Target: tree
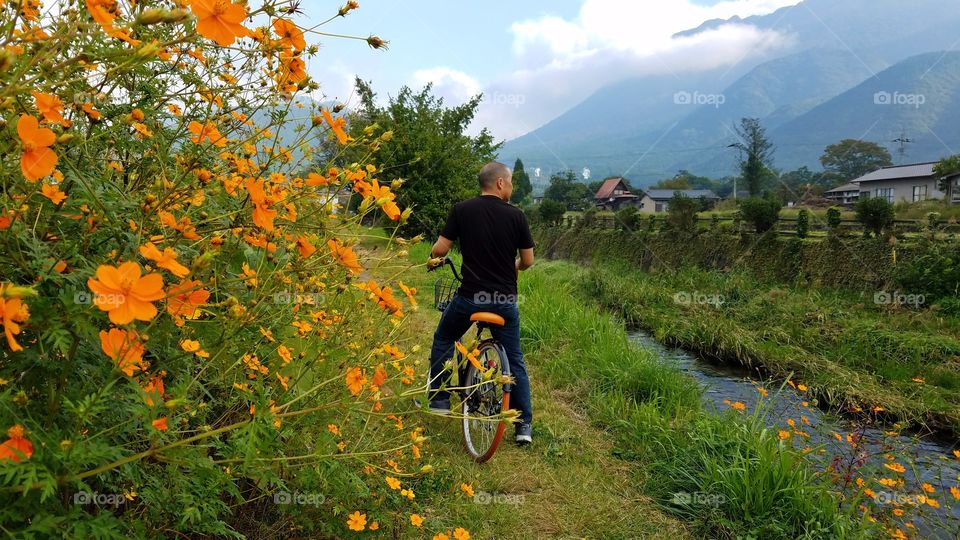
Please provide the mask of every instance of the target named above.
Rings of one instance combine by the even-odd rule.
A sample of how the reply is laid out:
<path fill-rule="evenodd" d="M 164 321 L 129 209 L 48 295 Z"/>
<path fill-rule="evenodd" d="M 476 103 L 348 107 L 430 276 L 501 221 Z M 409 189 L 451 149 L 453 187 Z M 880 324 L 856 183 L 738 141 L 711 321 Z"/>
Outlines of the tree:
<path fill-rule="evenodd" d="M 499 146 L 485 128 L 474 136 L 465 134 L 480 104 L 480 95 L 462 105 L 450 108 L 445 107 L 442 98 L 433 96 L 431 85 L 416 93 L 406 86 L 385 105 L 378 104 L 371 86 L 358 78 L 356 82 L 361 107 L 351 123 L 351 133 L 357 138 L 370 129 L 393 132 L 391 137 L 381 138 L 377 144 L 381 178 L 405 179 L 404 188 L 396 194 L 399 206 L 413 208 L 413 213 L 408 223 L 400 229 L 401 234 L 412 236 L 418 234 L 435 235 L 440 231 L 452 204 L 477 194 L 479 188 L 476 179 L 481 167 L 493 160 Z M 369 152 L 369 148 L 360 147 L 354 153 L 344 154 L 344 162 L 361 161 L 363 152 Z"/>
<path fill-rule="evenodd" d="M 889 229 L 893 225 L 895 218 L 895 206 L 884 198 L 872 197 L 858 200 L 854 208 L 858 219 L 864 226 L 865 237 L 872 233 L 878 236 L 885 230 Z"/>
<path fill-rule="evenodd" d="M 893 165 L 892 157 L 887 149 L 873 142 L 850 139 L 845 139 L 839 143 L 827 146 L 820 160 L 825 170 L 824 176 L 834 185 L 848 182 L 881 168 Z"/>
<path fill-rule="evenodd" d="M 566 171 L 551 175 L 550 184 L 544 194 L 544 200 L 552 200 L 563 204 L 565 209 L 571 211 L 582 211 L 590 206 L 593 193 L 587 185 L 576 181 L 576 174 L 572 171 Z"/>
<path fill-rule="evenodd" d="M 822 196 L 826 188 L 833 187 L 832 182 L 827 181 L 828 186 L 824 184 L 824 175 L 810 170 L 808 167 L 804 166 L 799 169 L 781 174 L 777 194 L 781 198 L 785 200 L 806 200 L 812 197 L 818 197 Z"/>
<path fill-rule="evenodd" d="M 946 193 L 948 202 L 953 200 L 953 184 L 951 176 L 960 175 L 960 155 L 954 155 L 940 161 L 934 168 L 934 174 L 939 180 L 938 187 L 942 192 Z"/>
<path fill-rule="evenodd" d="M 730 146 L 740 151 L 740 157 L 739 162 L 742 178 L 747 185 L 751 196 L 759 196 L 767 184 L 774 176 L 771 164 L 775 146 L 767 138 L 765 128 L 760 124 L 760 120 L 755 118 L 743 118 L 739 126 L 734 127 L 741 141 Z"/>
<path fill-rule="evenodd" d="M 761 234 L 767 232 L 773 228 L 779 220 L 779 215 L 782 205 L 780 201 L 771 197 L 752 197 L 740 203 L 740 212 L 744 220 L 754 225 L 756 232 Z"/>
<path fill-rule="evenodd" d="M 533 188 L 529 176 L 526 172 L 522 161 L 518 158 L 515 163 L 513 173 L 513 179 L 514 191 L 511 197 L 511 202 L 515 204 L 521 204 L 528 196 L 532 194 Z"/>
<path fill-rule="evenodd" d="M 681 192 L 675 192 L 668 205 L 668 213 L 666 220 L 672 230 L 683 232 L 692 232 L 696 231 L 697 223 L 697 213 L 701 208 L 701 203 L 696 199 L 688 197 Z"/>
<path fill-rule="evenodd" d="M 566 211 L 564 204 L 560 202 L 548 199 L 546 199 L 539 205 L 538 210 L 541 219 L 548 225 L 555 225 L 560 223 Z"/>

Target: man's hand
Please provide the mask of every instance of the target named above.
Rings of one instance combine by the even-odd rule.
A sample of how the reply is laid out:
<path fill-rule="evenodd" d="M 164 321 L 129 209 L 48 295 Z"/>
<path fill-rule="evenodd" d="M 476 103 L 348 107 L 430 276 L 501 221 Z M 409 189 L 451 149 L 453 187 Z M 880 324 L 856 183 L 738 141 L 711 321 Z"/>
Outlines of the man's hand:
<path fill-rule="evenodd" d="M 427 268 L 429 272 L 443 265 L 444 261 L 444 257 L 437 257 L 435 258 L 430 258 L 427 263 Z"/>

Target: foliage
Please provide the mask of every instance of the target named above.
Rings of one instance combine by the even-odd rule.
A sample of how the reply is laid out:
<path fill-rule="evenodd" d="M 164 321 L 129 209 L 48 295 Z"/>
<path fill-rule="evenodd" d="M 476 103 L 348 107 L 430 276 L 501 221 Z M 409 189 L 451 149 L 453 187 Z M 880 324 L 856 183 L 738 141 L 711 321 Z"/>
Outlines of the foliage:
<path fill-rule="evenodd" d="M 955 155 L 943 159 L 934 166 L 934 175 L 939 178 L 938 189 L 948 195 L 948 200 L 953 194 L 953 187 L 949 180 L 955 180 L 955 175 L 960 174 L 960 155 Z"/>
<path fill-rule="evenodd" d="M 672 230 L 685 233 L 695 232 L 697 228 L 697 213 L 702 209 L 700 201 L 688 197 L 678 190 L 674 194 L 669 203 L 666 220 Z"/>
<path fill-rule="evenodd" d="M 522 204 L 531 198 L 533 189 L 529 175 L 525 170 L 522 161 L 518 158 L 515 163 L 513 171 L 513 175 L 512 179 L 514 187 L 514 191 L 511 197 L 511 202 L 515 204 Z"/>
<path fill-rule="evenodd" d="M 566 211 L 582 211 L 592 206 L 592 199 L 593 193 L 589 192 L 589 187 L 585 184 L 578 182 L 574 171 L 567 171 L 553 174 L 550 179 L 550 184 L 547 188 L 544 194 L 544 199 L 558 202 L 562 204 Z"/>
<path fill-rule="evenodd" d="M 395 471 L 406 487 L 420 475 L 420 428 L 402 424 L 410 408 L 415 368 L 392 334 L 416 300 L 399 282 L 376 283 L 360 274 L 398 255 L 397 238 L 372 259 L 352 246 L 361 219 L 374 215 L 401 225 L 408 220 L 369 155 L 390 137 L 361 132 L 349 139 L 345 118 L 294 99 L 299 91 L 319 89 L 306 73 L 305 60 L 319 52 L 292 18 L 298 13 L 289 3 L 269 0 L 239 4 L 194 0 L 186 10 L 158 2 L 69 2 L 40 14 L 38 1 L 0 3 L 5 39 L 0 55 L 0 130 L 0 319 L 6 338 L 0 345 L 0 454 L 0 521 L 6 534 L 26 538 L 239 537 L 244 523 L 269 523 L 293 536 L 342 537 L 353 530 L 405 519 L 411 499 L 386 490 L 381 470 Z M 366 157 L 348 165 L 336 159 L 311 167 L 311 150 L 330 137 L 344 155 L 356 151 Z M 291 115 L 311 118 L 292 143 L 280 144 L 277 134 Z M 344 213 L 337 197 L 355 191 L 361 199 L 356 217 Z M 338 21 L 358 6 L 352 1 L 330 14 Z M 282 504 L 292 494 L 307 496 L 308 505 Z M 373 35 L 360 41 L 380 49 L 386 42 Z"/>
<path fill-rule="evenodd" d="M 779 220 L 779 215 L 782 207 L 781 202 L 773 198 L 766 198 L 752 197 L 740 202 L 740 211 L 744 219 L 753 225 L 757 233 L 765 233 L 771 230 Z"/>
<path fill-rule="evenodd" d="M 368 132 L 390 134 L 379 142 L 378 149 L 383 173 L 393 179 L 402 179 L 406 187 L 398 195 L 398 203 L 415 210 L 415 216 L 400 228 L 400 234 L 435 236 L 442 227 L 453 204 L 476 195 L 479 191 L 477 176 L 483 166 L 494 159 L 500 144 L 495 144 L 492 135 L 484 128 L 475 137 L 466 133 L 481 101 L 480 95 L 456 107 L 445 107 L 442 98 L 434 96 L 430 84 L 417 93 L 406 86 L 381 106 L 370 84 L 357 78 L 356 84 L 361 106 L 352 124 L 351 133 L 356 138 Z M 343 163 L 351 163 L 363 158 L 366 148 L 344 155 Z"/>
<path fill-rule="evenodd" d="M 884 231 L 889 229 L 893 224 L 895 220 L 895 209 L 894 205 L 885 199 L 873 197 L 862 198 L 855 204 L 854 209 L 856 213 L 857 220 L 861 222 L 865 230 L 865 234 L 873 233 L 875 235 L 879 235 Z"/>
<path fill-rule="evenodd" d="M 845 139 L 838 143 L 827 146 L 820 160 L 825 170 L 824 177 L 831 183 L 837 185 L 849 182 L 876 170 L 893 165 L 892 156 L 886 148 L 874 142 L 850 139 Z"/>
<path fill-rule="evenodd" d="M 797 236 L 800 238 L 807 238 L 809 231 L 809 211 L 805 209 L 801 209 L 797 217 Z"/>
<path fill-rule="evenodd" d="M 541 219 L 547 224 L 556 225 L 561 222 L 566 211 L 566 207 L 560 202 L 549 199 L 544 199 L 538 207 L 538 213 Z"/>
<path fill-rule="evenodd" d="M 765 129 L 757 118 L 743 118 L 735 130 L 740 140 L 731 146 L 740 151 L 740 167 L 741 175 L 749 190 L 750 196 L 757 196 L 761 194 L 774 176 L 771 163 L 774 151 L 774 146 L 767 137 Z"/>
<path fill-rule="evenodd" d="M 637 207 L 633 206 L 626 206 L 618 211 L 615 218 L 616 222 L 625 230 L 638 230 L 641 228 L 643 216 Z"/>
<path fill-rule="evenodd" d="M 842 221 L 842 213 L 840 209 L 835 207 L 832 207 L 827 210 L 826 217 L 826 221 L 829 229 L 833 231 L 837 230 L 840 226 Z"/>
<path fill-rule="evenodd" d="M 930 242 L 921 255 L 899 266 L 897 273 L 897 281 L 902 290 L 910 294 L 921 295 L 930 303 L 943 299 L 955 298 L 960 296 L 960 247 L 954 246 L 947 246 L 937 242 Z"/>

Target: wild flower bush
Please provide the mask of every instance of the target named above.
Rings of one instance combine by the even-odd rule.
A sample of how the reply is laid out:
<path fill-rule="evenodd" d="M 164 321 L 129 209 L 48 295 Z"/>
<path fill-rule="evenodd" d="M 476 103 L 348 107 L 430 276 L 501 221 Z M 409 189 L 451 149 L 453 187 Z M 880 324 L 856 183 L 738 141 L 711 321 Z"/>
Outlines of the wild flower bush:
<path fill-rule="evenodd" d="M 44 8 L 38 0 L 0 2 L 0 130 L 0 321 L 6 338 L 0 343 L 0 473 L 0 520 L 6 533 L 27 537 L 237 536 L 237 524 L 265 514 L 288 528 L 304 527 L 288 516 L 298 507 L 259 504 L 306 491 L 318 512 L 309 527 L 335 536 L 379 528 L 379 521 L 409 522 L 402 507 L 415 497 L 408 481 L 420 473 L 420 431 L 404 424 L 402 397 L 416 377 L 410 357 L 393 342 L 395 329 L 417 302 L 404 283 L 377 283 L 364 272 L 373 262 L 352 245 L 358 221 L 371 212 L 402 224 L 411 214 L 397 207 L 391 187 L 380 183 L 375 163 L 361 162 L 339 169 L 313 163 L 313 148 L 329 137 L 342 147 L 376 148 L 383 136 L 350 140 L 337 110 L 322 109 L 297 94 L 320 87 L 307 75 L 306 60 L 321 50 L 306 39 L 325 35 L 322 25 L 303 29 L 297 2 L 64 0 Z M 354 191 L 363 198 L 357 215 L 347 215 L 336 201 Z M 347 15 L 359 5 L 350 0 L 323 24 Z M 373 35 L 357 39 L 379 49 L 386 43 Z"/>

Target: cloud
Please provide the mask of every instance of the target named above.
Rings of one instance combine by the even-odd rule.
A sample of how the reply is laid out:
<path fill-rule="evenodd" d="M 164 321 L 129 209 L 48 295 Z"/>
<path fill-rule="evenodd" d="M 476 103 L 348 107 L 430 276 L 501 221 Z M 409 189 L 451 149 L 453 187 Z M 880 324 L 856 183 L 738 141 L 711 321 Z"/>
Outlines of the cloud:
<path fill-rule="evenodd" d="M 731 66 L 788 45 L 791 39 L 788 35 L 742 23 L 730 23 L 690 36 L 674 37 L 676 33 L 698 27 L 708 20 L 768 14 L 782 7 L 798 4 L 798 0 L 731 0 L 707 7 L 683 0 L 584 0 L 578 16 L 572 20 L 549 16 L 516 22 L 511 27 L 516 68 L 485 86 L 487 96 L 477 117 L 477 125 L 490 127 L 498 138 L 511 138 L 532 131 L 588 97 L 601 87 L 617 81 L 640 76 L 690 73 Z"/>
<path fill-rule="evenodd" d="M 413 84 L 420 89 L 428 84 L 433 84 L 433 93 L 446 101 L 456 104 L 462 103 L 483 92 L 483 86 L 475 79 L 464 72 L 447 67 L 433 67 L 435 68 L 417 70 L 413 75 Z"/>

